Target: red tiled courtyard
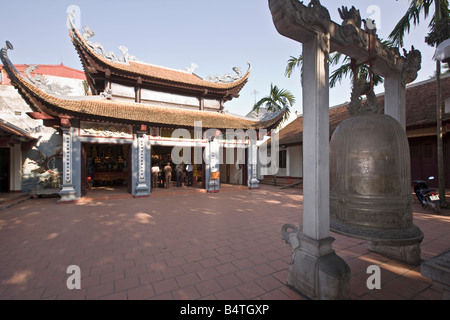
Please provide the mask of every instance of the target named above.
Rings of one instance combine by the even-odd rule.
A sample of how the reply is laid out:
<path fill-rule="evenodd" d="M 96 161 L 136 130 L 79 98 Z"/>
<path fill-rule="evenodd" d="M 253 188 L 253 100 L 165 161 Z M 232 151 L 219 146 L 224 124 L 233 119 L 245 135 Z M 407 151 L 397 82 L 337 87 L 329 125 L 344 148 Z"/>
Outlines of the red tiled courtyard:
<path fill-rule="evenodd" d="M 286 223 L 300 224 L 302 211 L 302 193 L 300 189 L 284 189 L 263 185 L 260 190 L 250 190 L 240 187 L 225 186 L 219 194 L 208 194 L 199 189 L 177 188 L 156 191 L 151 197 L 134 199 L 124 194 L 106 193 L 86 199 L 76 204 L 58 204 L 55 198 L 30 199 L 0 211 L 0 299 L 140 299 L 189 300 L 206 299 L 229 300 L 295 300 L 304 298 L 286 285 L 291 249 L 281 238 L 280 228 Z M 351 298 L 355 300 L 375 299 L 438 300 L 442 299 L 442 290 L 421 275 L 419 266 L 411 266 L 368 251 L 366 241 L 331 233 L 336 240 L 333 247 L 351 268 Z M 422 244 L 422 259 L 426 260 L 448 249 L 450 245 L 450 216 L 434 214 L 414 203 L 414 222 L 426 234 Z M 381 269 L 381 289 L 369 290 L 365 284 L 369 275 L 366 271 L 369 265 L 378 265 Z M 78 265 L 81 270 L 81 290 L 69 290 L 66 285 L 69 265 Z"/>

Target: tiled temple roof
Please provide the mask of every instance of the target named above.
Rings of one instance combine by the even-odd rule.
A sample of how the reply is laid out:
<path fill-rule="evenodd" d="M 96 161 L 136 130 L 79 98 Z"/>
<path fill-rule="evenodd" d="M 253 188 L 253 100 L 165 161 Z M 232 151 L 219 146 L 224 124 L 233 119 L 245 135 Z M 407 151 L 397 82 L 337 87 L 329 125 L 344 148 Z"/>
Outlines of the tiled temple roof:
<path fill-rule="evenodd" d="M 73 27 L 69 29 L 72 41 L 80 57 L 86 73 L 92 72 L 94 70 L 108 71 L 120 77 L 142 81 L 142 83 L 161 85 L 174 88 L 181 88 L 185 90 L 191 90 L 196 93 L 203 92 L 212 93 L 223 96 L 227 99 L 237 96 L 240 90 L 242 89 L 249 79 L 251 68 L 244 74 L 234 81 L 220 82 L 207 81 L 194 74 L 189 72 L 162 67 L 135 61 L 119 62 L 106 58 L 92 48 L 76 28 L 72 26 Z"/>
<path fill-rule="evenodd" d="M 98 96 L 94 97 L 88 96 L 68 99 L 48 94 L 37 88 L 21 76 L 7 56 L 8 47 L 1 50 L 1 58 L 12 84 L 19 92 L 35 113 L 42 114 L 41 119 L 62 118 L 66 117 L 87 120 L 96 120 L 136 124 L 158 125 L 176 127 L 194 127 L 196 121 L 201 121 L 202 128 L 231 129 L 270 129 L 274 127 L 282 120 L 285 110 L 275 114 L 272 118 L 263 121 L 245 118 L 224 113 L 155 106 L 144 104 L 112 100 Z"/>
<path fill-rule="evenodd" d="M 19 137 L 24 138 L 27 140 L 37 140 L 27 132 L 24 130 L 10 123 L 9 123 L 2 119 L 0 119 L 0 132 L 4 133 L 0 135 L 11 135 Z"/>

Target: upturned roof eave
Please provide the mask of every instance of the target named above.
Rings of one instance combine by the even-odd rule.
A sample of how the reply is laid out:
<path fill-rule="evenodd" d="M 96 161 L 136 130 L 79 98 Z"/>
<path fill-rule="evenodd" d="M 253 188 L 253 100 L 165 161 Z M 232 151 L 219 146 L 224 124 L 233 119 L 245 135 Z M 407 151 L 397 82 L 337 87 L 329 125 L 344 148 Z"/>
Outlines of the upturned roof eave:
<path fill-rule="evenodd" d="M 127 64 L 110 61 L 92 50 L 77 30 L 73 27 L 69 31 L 73 45 L 74 45 L 84 65 L 86 76 L 89 77 L 89 68 L 103 72 L 108 70 L 117 76 L 122 77 L 126 80 L 131 78 L 136 82 L 141 81 L 143 86 L 147 85 L 151 86 L 156 84 L 171 87 L 191 90 L 197 93 L 213 93 L 221 95 L 225 98 L 236 96 L 248 81 L 251 71 L 251 66 L 248 70 L 239 80 L 227 83 L 218 83 L 204 80 L 195 75 L 191 75 L 199 79 L 195 83 L 188 81 L 177 81 L 175 76 L 170 79 L 143 72 L 139 72 L 133 69 L 131 63 L 140 64 L 144 67 L 149 67 L 149 65 L 138 62 L 131 62 Z M 151 65 L 152 68 L 159 69 L 174 75 L 178 73 L 182 76 L 183 71 L 178 71 Z M 90 64 L 90 61 L 95 61 L 96 65 Z"/>
<path fill-rule="evenodd" d="M 65 117 L 81 119 L 93 119 L 121 123 L 144 124 L 177 127 L 194 127 L 196 122 L 201 122 L 203 128 L 227 129 L 270 129 L 276 126 L 283 118 L 285 110 L 264 121 L 246 119 L 222 113 L 155 106 L 104 99 L 100 100 L 88 98 L 84 99 L 63 99 L 42 91 L 24 79 L 9 59 L 7 52 L 8 48 L 2 48 L 0 56 L 13 85 L 34 111 L 44 113 L 57 118 Z"/>

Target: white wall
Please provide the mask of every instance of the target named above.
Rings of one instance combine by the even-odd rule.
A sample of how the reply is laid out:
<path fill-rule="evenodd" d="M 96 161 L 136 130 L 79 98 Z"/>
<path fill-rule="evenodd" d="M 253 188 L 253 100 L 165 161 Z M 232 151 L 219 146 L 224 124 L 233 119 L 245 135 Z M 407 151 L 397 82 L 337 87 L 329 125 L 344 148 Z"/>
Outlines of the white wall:
<path fill-rule="evenodd" d="M 44 126 L 42 120 L 35 120 L 28 116 L 26 112 L 31 112 L 32 110 L 19 94 L 13 86 L 5 85 L 0 85 L 0 118 L 21 128 L 37 139 L 36 144 L 28 151 L 22 153 L 20 145 L 11 148 L 11 166 L 10 187 L 11 191 L 28 191 L 37 184 L 40 180 L 45 178 L 48 174 L 40 174 L 32 171 L 45 164 L 42 160 L 59 152 L 61 148 L 61 137 L 57 130 Z M 66 85 L 71 86 L 71 91 L 70 96 L 81 96 L 85 94 L 84 88 L 82 80 L 51 76 L 45 76 L 50 83 L 56 83 L 62 86 Z"/>
<path fill-rule="evenodd" d="M 303 160 L 302 151 L 302 147 L 301 145 L 299 146 L 294 146 L 288 147 L 288 151 L 287 156 L 288 157 L 287 161 L 289 168 L 289 176 L 292 177 L 303 177 Z"/>
<path fill-rule="evenodd" d="M 21 180 L 22 166 L 22 159 L 21 144 L 15 144 L 14 146 L 10 148 L 10 191 L 21 191 L 22 179 Z"/>

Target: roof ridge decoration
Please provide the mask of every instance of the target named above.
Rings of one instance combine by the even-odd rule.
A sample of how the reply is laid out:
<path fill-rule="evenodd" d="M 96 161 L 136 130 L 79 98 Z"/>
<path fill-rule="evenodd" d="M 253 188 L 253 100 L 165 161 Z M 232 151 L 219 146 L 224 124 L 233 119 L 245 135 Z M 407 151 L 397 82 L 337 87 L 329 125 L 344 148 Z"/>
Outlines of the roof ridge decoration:
<path fill-rule="evenodd" d="M 50 82 L 48 78 L 44 75 L 36 74 L 32 77 L 31 73 L 40 67 L 37 65 L 28 65 L 24 72 L 29 81 L 30 81 L 38 88 L 50 94 L 63 95 L 68 95 L 73 92 L 71 86 L 65 85 L 63 86 L 57 83 Z"/>
<path fill-rule="evenodd" d="M 94 100 L 87 96 L 82 96 L 83 100 L 78 100 L 74 97 L 70 99 L 63 99 L 47 93 L 35 86 L 18 71 L 8 57 L 7 51 L 14 48 L 8 40 L 5 47 L 0 50 L 0 58 L 13 85 L 35 113 L 40 113 L 40 119 L 61 120 L 61 126 L 71 117 L 89 121 L 106 121 L 133 124 L 146 124 L 179 127 L 195 127 L 195 122 L 202 121 L 202 128 L 231 129 L 273 129 L 283 118 L 286 108 L 277 113 L 270 119 L 262 121 L 234 116 L 224 113 L 147 105 L 137 103 L 111 100 L 106 96 Z"/>
<path fill-rule="evenodd" d="M 128 48 L 122 45 L 119 48 L 123 55 L 119 60 L 113 51 L 106 51 L 103 45 L 98 42 L 93 43 L 89 39 L 94 36 L 95 36 L 95 32 L 91 30 L 88 26 L 84 25 L 83 28 L 83 32 L 80 34 L 86 44 L 93 50 L 102 57 L 117 63 L 123 63 L 128 64 L 129 61 L 140 61 L 136 57 L 129 54 L 128 52 Z M 76 29 L 73 19 L 75 19 L 75 13 L 72 11 L 67 14 L 67 25 L 70 26 L 69 29 L 71 36 L 73 36 L 72 32 Z"/>
<path fill-rule="evenodd" d="M 103 57 L 112 61 L 112 62 L 123 63 L 127 64 L 131 61 L 140 62 L 135 56 L 128 54 L 128 48 L 123 45 L 119 46 L 119 50 L 123 53 L 122 57 L 118 58 L 113 51 L 106 51 L 104 47 L 101 43 L 97 42 L 93 42 L 88 40 L 94 36 L 95 36 L 95 32 L 91 30 L 88 26 L 84 25 L 83 27 L 83 31 L 81 34 L 81 36 L 87 45 L 97 53 Z M 68 17 L 71 22 L 71 13 Z"/>
<path fill-rule="evenodd" d="M 231 83 L 239 80 L 243 78 L 245 76 L 244 75 L 241 70 L 241 67 L 233 67 L 232 70 L 237 74 L 235 75 L 234 75 L 230 73 L 226 74 L 222 77 L 218 75 L 217 74 L 213 76 L 209 75 L 207 77 L 205 80 L 218 83 Z M 249 65 L 249 70 L 251 66 L 249 62 L 246 63 Z"/>
<path fill-rule="evenodd" d="M 150 66 L 194 75 L 200 80 L 214 84 L 232 84 L 237 83 L 247 77 L 251 70 L 251 65 L 248 61 L 248 71 L 245 73 L 241 72 L 241 67 L 236 66 L 231 69 L 237 74 L 226 73 L 223 77 L 217 74 L 213 76 L 209 75 L 204 79 L 193 72 L 199 67 L 196 63 L 192 63 L 189 67 L 179 69 L 156 65 L 144 62 L 138 59 L 134 56 L 128 53 L 128 48 L 122 45 L 118 48 L 122 52 L 122 56 L 118 57 L 113 51 L 107 51 L 101 43 L 89 41 L 96 34 L 87 25 L 83 26 L 83 31 L 78 31 L 75 26 L 73 19 L 74 19 L 74 12 L 67 13 L 67 24 L 69 28 L 70 35 L 72 39 L 79 37 L 85 46 L 100 57 L 112 63 L 118 63 L 125 66 L 131 66 L 130 62 L 146 66 Z"/>
<path fill-rule="evenodd" d="M 191 63 L 190 67 L 183 68 L 182 71 L 186 71 L 185 72 L 193 74 L 196 68 L 197 70 L 198 66 L 196 63 Z"/>

